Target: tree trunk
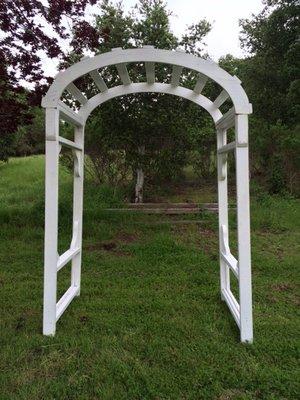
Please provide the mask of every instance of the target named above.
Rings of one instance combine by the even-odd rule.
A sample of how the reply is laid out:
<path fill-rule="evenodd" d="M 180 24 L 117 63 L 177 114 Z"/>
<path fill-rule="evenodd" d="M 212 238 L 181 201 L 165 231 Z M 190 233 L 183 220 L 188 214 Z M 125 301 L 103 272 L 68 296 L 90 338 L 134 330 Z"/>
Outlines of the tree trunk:
<path fill-rule="evenodd" d="M 143 203 L 143 195 L 144 177 L 144 173 L 142 169 L 143 168 L 137 168 L 137 179 L 135 189 L 135 203 Z M 145 146 L 139 146 L 138 149 L 138 151 L 140 155 L 144 155 L 145 153 Z"/>

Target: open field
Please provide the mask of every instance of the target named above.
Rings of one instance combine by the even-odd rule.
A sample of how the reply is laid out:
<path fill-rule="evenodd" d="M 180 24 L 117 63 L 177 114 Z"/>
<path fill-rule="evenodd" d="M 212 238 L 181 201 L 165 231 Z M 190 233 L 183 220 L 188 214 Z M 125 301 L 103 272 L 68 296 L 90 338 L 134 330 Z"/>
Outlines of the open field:
<path fill-rule="evenodd" d="M 119 207 L 119 199 L 111 201 L 109 189 L 100 189 L 87 182 L 85 194 L 83 270 L 81 296 L 72 303 L 58 323 L 56 337 L 42 337 L 43 224 L 44 220 L 44 157 L 31 157 L 26 159 L 13 159 L 7 164 L 0 165 L 0 367 L 0 400 L 52 400 L 56 399 L 139 400 L 211 400 L 279 400 L 299 398 L 299 285 L 300 206 L 298 200 L 275 198 L 260 194 L 252 197 L 252 240 L 255 340 L 253 345 L 243 345 L 239 343 L 238 329 L 226 306 L 220 299 L 217 230 L 217 215 L 209 213 L 183 217 L 196 223 L 172 224 L 174 220 L 182 220 L 183 216 L 167 216 L 104 212 L 104 207 Z M 67 250 L 70 239 L 72 183 L 67 171 L 61 172 L 59 251 Z M 171 201 L 215 201 L 215 192 L 188 189 L 179 195 L 170 196 Z M 59 295 L 67 289 L 71 270 L 66 266 L 59 274 Z M 235 218 L 231 214 L 232 237 L 234 250 Z"/>

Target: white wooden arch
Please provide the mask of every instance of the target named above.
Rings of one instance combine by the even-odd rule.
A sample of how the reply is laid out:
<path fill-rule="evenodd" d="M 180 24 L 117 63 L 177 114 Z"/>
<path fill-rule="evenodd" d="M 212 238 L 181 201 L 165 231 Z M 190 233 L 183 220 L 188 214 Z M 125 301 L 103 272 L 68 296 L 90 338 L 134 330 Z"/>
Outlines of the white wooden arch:
<path fill-rule="evenodd" d="M 96 107 L 113 98 L 134 93 L 150 92 L 165 93 L 185 98 L 204 108 L 211 116 L 216 126 L 218 171 L 219 239 L 221 297 L 227 304 L 239 328 L 242 342 L 252 342 L 253 336 L 250 242 L 249 189 L 248 134 L 248 114 L 252 113 L 252 108 L 238 78 L 229 74 L 212 61 L 193 56 L 180 51 L 159 50 L 150 45 L 142 48 L 123 50 L 119 48 L 92 58 L 87 57 L 58 74 L 42 101 L 42 105 L 46 110 L 46 177 L 45 212 L 44 302 L 43 329 L 44 335 L 54 335 L 57 321 L 74 298 L 80 294 L 82 242 L 83 176 L 84 146 L 84 126 L 89 115 Z M 59 153 L 63 145 L 72 149 L 74 154 L 73 234 L 70 249 L 58 256 L 58 175 Z M 238 252 L 238 260 L 231 254 L 229 243 L 227 177 L 227 156 L 230 151 L 235 152 L 236 169 Z M 63 267 L 71 261 L 71 286 L 57 302 L 57 273 Z M 72 82 L 88 73 L 100 92 L 89 99 Z M 122 84 L 109 89 L 101 76 L 101 69 L 108 66 L 115 66 L 121 79 Z M 129 63 L 145 63 L 145 83 L 132 82 L 126 66 Z M 156 82 L 155 67 L 157 63 L 169 64 L 173 66 L 170 84 Z M 198 79 L 193 90 L 180 86 L 180 79 L 183 67 L 198 72 Z M 216 99 L 212 100 L 200 94 L 209 78 L 221 86 L 222 90 Z M 60 118 L 74 125 L 74 142 L 59 136 L 59 124 Z M 60 100 L 65 89 L 82 105 L 76 112 Z M 230 270 L 239 281 L 239 303 L 230 289 Z M 219 108 L 229 98 L 234 106 L 223 115 Z M 235 140 L 227 144 L 227 132 L 228 128 L 235 128 Z"/>

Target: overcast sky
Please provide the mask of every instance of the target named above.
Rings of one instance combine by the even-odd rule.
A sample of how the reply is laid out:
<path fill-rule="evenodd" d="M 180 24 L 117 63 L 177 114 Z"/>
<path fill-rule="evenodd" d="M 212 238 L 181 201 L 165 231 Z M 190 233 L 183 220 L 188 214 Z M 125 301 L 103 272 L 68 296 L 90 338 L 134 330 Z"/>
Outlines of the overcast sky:
<path fill-rule="evenodd" d="M 212 25 L 212 30 L 208 35 L 205 41 L 207 45 L 206 50 L 212 59 L 217 61 L 220 57 L 229 53 L 237 57 L 242 57 L 246 55 L 239 46 L 239 19 L 249 17 L 253 14 L 259 13 L 263 7 L 262 0 L 167 0 L 168 8 L 173 11 L 173 16 L 171 16 L 171 28 L 175 35 L 180 37 L 184 32 L 187 26 L 200 20 L 206 18 Z M 43 68 L 46 74 L 52 76 L 56 74 L 57 60 L 46 60 L 42 55 L 43 61 Z M 123 4 L 126 11 L 128 11 L 136 4 L 136 0 L 123 0 Z M 91 18 L 91 14 L 96 12 L 95 8 L 91 8 L 89 14 L 89 18 Z"/>

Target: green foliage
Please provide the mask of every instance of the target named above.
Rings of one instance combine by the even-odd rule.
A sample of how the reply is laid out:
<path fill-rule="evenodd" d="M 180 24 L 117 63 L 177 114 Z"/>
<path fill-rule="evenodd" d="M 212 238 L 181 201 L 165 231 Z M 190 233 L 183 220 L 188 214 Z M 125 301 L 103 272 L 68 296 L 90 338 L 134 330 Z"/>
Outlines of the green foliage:
<path fill-rule="evenodd" d="M 254 111 L 256 116 L 266 120 L 270 123 L 275 123 L 279 120 L 289 124 L 300 118 L 295 114 L 299 108 L 300 97 L 298 84 L 300 69 L 299 17 L 300 6 L 297 0 L 289 1 L 268 2 L 276 7 L 266 7 L 261 13 L 249 20 L 241 20 L 242 31 L 241 42 L 242 46 L 252 54 L 245 64 L 245 70 L 243 74 L 248 93 L 255 107 Z"/>
<path fill-rule="evenodd" d="M 16 133 L 15 146 L 15 156 L 23 156 L 35 154 L 40 154 L 44 152 L 45 134 L 45 115 L 44 110 L 40 107 L 32 107 L 30 110 L 32 117 L 32 119 L 28 125 L 20 125 Z"/>
<path fill-rule="evenodd" d="M 253 105 L 253 115 L 250 119 L 250 142 L 251 176 L 264 185 L 270 193 L 279 193 L 283 194 L 287 192 L 298 195 L 300 190 L 299 160 L 300 142 L 299 128 L 300 118 L 300 87 L 299 80 L 300 72 L 299 15 L 300 7 L 297 1 L 266 1 L 266 6 L 262 12 L 248 20 L 241 20 L 241 26 L 242 30 L 241 41 L 243 47 L 251 53 L 246 59 L 236 59 L 229 55 L 220 59 L 220 65 L 230 73 L 239 76 L 248 95 Z"/>

